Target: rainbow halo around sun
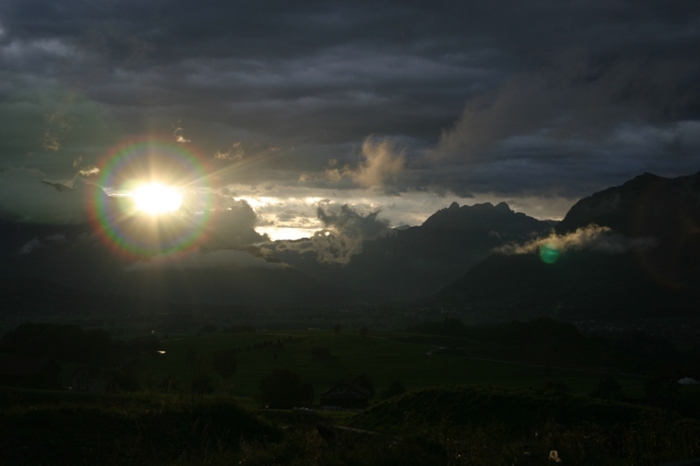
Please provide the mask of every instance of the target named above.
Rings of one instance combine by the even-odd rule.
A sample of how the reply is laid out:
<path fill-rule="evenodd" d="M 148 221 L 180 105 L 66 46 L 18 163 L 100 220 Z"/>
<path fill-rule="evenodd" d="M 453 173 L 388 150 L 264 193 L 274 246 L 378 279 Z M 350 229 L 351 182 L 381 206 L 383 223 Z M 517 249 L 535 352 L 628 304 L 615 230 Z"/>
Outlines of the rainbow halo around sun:
<path fill-rule="evenodd" d="M 191 148 L 160 140 L 149 139 L 129 142 L 110 152 L 101 165 L 101 173 L 91 206 L 91 217 L 99 235 L 112 249 L 128 254 L 140 256 L 150 256 L 183 250 L 193 246 L 201 235 L 209 220 L 212 194 L 207 171 L 201 156 Z"/>

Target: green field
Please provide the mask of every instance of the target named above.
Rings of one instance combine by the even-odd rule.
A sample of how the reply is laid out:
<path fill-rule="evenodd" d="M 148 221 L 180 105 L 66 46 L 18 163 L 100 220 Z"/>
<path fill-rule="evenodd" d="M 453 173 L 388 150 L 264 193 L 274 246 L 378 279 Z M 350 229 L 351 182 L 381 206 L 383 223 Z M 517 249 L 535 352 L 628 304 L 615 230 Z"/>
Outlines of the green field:
<path fill-rule="evenodd" d="M 180 389 L 186 387 L 195 373 L 205 371 L 215 382 L 215 391 L 253 400 L 257 397 L 260 381 L 275 368 L 287 369 L 300 375 L 303 382 L 313 383 L 317 403 L 320 394 L 340 379 L 354 377 L 364 372 L 373 383 L 378 393 L 387 388 L 392 380 L 400 380 L 408 390 L 430 387 L 470 384 L 515 387 L 538 387 L 552 381 L 563 382 L 576 393 L 590 393 L 607 374 L 599 368 L 566 368 L 558 366 L 550 367 L 546 363 L 484 360 L 454 356 L 428 354 L 439 346 L 419 341 L 422 337 L 404 333 L 377 333 L 364 337 L 354 333 L 336 333 L 329 331 L 305 331 L 301 332 L 269 332 L 201 335 L 161 341 L 165 356 L 144 355 L 141 372 L 142 384 L 155 389 L 163 378 L 169 375 L 175 379 Z M 237 355 L 238 369 L 225 386 L 221 386 L 221 379 L 211 369 L 210 361 L 212 352 L 226 348 L 235 348 L 239 350 Z M 643 382 L 642 377 L 620 374 L 614 375 L 628 394 L 641 393 Z M 315 347 L 329 348 L 331 357 L 319 360 L 314 358 L 311 351 Z M 282 344 L 276 347 L 253 348 L 266 342 Z M 194 365 L 190 362 L 193 351 L 199 356 L 199 362 Z M 411 338 L 418 342 L 405 342 Z"/>

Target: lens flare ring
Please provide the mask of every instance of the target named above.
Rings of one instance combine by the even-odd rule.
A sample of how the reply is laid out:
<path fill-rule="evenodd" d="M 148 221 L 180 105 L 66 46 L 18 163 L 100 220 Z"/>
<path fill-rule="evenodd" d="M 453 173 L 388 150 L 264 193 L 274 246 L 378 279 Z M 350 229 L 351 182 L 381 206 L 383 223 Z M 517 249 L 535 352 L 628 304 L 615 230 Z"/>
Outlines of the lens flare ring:
<path fill-rule="evenodd" d="M 551 243 L 546 243 L 540 247 L 539 256 L 542 261 L 547 264 L 552 264 L 556 262 L 559 258 L 561 254 L 560 249 Z"/>
<path fill-rule="evenodd" d="M 212 193 L 207 170 L 203 157 L 189 146 L 178 145 L 161 139 L 143 139 L 127 142 L 115 148 L 105 157 L 100 165 L 100 175 L 90 203 L 89 216 L 101 240 L 112 249 L 125 254 L 142 257 L 175 252 L 191 248 L 201 236 L 209 221 Z M 135 201 L 139 189 L 175 189 L 181 196 L 176 207 L 174 198 L 159 205 L 144 206 Z M 163 209 L 167 215 L 159 215 Z"/>

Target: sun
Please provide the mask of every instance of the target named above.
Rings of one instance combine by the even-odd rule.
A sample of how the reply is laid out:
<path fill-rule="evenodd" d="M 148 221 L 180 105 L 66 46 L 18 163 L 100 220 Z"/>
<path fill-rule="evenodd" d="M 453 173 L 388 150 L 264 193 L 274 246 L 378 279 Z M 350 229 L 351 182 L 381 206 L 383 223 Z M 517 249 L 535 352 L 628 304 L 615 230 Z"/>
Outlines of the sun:
<path fill-rule="evenodd" d="M 177 188 L 157 183 L 148 183 L 140 186 L 133 190 L 131 195 L 138 210 L 152 215 L 156 215 L 178 211 L 182 203 L 182 194 Z"/>

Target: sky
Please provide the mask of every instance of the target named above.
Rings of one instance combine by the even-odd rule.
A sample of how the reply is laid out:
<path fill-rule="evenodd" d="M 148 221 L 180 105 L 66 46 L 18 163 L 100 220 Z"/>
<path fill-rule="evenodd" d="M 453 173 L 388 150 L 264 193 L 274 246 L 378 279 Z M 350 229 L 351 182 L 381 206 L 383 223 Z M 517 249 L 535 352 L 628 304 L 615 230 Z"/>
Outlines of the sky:
<path fill-rule="evenodd" d="M 697 1 L 618 0 L 366 1 L 305 1 L 61 0 L 3 0 L 0 4 L 0 218 L 8 221 L 58 223 L 85 222 L 87 197 L 71 193 L 88 185 L 111 195 L 124 194 L 123 178 L 138 169 L 139 150 L 164 152 L 147 169 L 168 172 L 196 199 L 193 209 L 229 212 L 267 238 L 297 238 L 329 226 L 329 214 L 350 211 L 393 227 L 416 225 L 451 203 L 507 202 L 512 209 L 542 219 L 561 219 L 576 200 L 645 172 L 672 177 L 700 171 L 700 6 Z"/>

